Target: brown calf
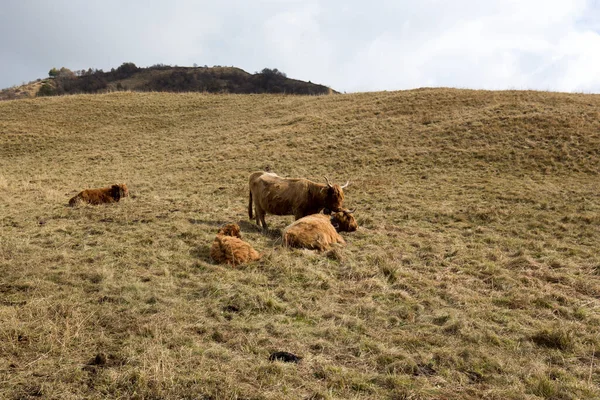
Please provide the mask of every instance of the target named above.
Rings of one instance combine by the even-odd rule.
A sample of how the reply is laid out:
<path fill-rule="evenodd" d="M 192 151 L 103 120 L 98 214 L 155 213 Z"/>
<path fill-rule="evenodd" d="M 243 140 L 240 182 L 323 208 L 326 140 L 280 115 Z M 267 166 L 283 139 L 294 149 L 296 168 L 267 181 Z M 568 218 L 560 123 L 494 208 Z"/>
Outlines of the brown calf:
<path fill-rule="evenodd" d="M 325 176 L 326 184 L 319 184 L 303 178 L 282 178 L 272 172 L 253 172 L 249 179 L 249 202 L 248 209 L 249 219 L 253 218 L 252 211 L 253 199 L 255 204 L 256 222 L 266 230 L 265 213 L 277 215 L 294 215 L 297 220 L 308 215 L 315 214 L 326 208 L 335 212 L 342 210 L 344 196 L 343 189 L 347 187 L 349 182 L 342 186 L 331 184 Z"/>
<path fill-rule="evenodd" d="M 101 204 L 118 202 L 121 198 L 129 196 L 129 192 L 126 184 L 116 184 L 109 187 L 96 189 L 87 189 L 81 192 L 69 200 L 69 206 L 74 206 L 80 203 L 87 203 L 95 205 Z"/>
<path fill-rule="evenodd" d="M 240 227 L 236 224 L 228 224 L 220 229 L 214 240 L 210 250 L 210 256 L 215 262 L 225 264 L 235 265 L 244 264 L 252 261 L 257 260 L 261 257 L 259 253 L 253 249 L 251 245 L 241 239 Z"/>

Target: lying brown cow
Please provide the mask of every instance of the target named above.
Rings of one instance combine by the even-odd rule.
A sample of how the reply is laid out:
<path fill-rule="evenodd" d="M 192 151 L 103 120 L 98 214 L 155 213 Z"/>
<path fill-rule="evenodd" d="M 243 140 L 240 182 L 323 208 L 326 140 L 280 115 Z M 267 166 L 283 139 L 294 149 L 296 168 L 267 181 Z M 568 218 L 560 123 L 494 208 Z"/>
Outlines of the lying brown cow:
<path fill-rule="evenodd" d="M 315 214 L 304 217 L 296 221 L 284 229 L 283 234 L 283 242 L 285 246 L 310 249 L 315 249 L 321 251 L 328 250 L 334 242 L 345 246 L 346 242 L 337 231 L 354 231 L 358 228 L 355 218 L 351 215 L 353 211 L 343 210 L 330 216 L 323 214 Z"/>
<path fill-rule="evenodd" d="M 249 182 L 249 202 L 248 209 L 249 219 L 253 218 L 252 211 L 253 199 L 255 204 L 256 222 L 260 227 L 261 223 L 264 230 L 268 229 L 265 220 L 265 213 L 277 215 L 294 215 L 297 220 L 308 215 L 315 214 L 326 208 L 335 212 L 342 209 L 344 197 L 343 189 L 347 187 L 349 182 L 342 186 L 331 184 L 325 176 L 326 184 L 319 184 L 303 178 L 283 178 L 273 173 L 267 172 L 255 172 L 250 175 Z"/>
<path fill-rule="evenodd" d="M 210 257 L 218 263 L 234 265 L 243 264 L 259 259 L 260 255 L 257 251 L 253 249 L 251 245 L 241 239 L 240 227 L 236 224 L 228 224 L 220 229 L 214 240 L 210 250 Z"/>
<path fill-rule="evenodd" d="M 81 192 L 77 195 L 69 200 L 69 206 L 74 206 L 80 203 L 87 203 L 95 205 L 101 204 L 118 202 L 121 198 L 129 196 L 129 192 L 126 184 L 115 184 L 110 187 L 95 189 L 87 189 Z"/>
<path fill-rule="evenodd" d="M 356 211 L 355 209 L 351 210 L 345 210 L 345 209 L 331 215 L 330 216 L 330 222 L 339 233 L 343 231 L 348 232 L 352 232 L 357 230 L 358 226 L 357 222 L 355 218 L 352 214 Z"/>

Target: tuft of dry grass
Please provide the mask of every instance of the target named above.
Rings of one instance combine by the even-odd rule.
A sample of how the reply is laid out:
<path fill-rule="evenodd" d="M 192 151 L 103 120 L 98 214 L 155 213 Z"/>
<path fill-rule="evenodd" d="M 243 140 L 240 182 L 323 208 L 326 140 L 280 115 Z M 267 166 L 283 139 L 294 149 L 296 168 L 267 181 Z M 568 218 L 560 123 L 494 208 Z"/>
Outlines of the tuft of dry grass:
<path fill-rule="evenodd" d="M 439 89 L 313 97 L 147 93 L 117 93 L 0 102 L 0 398 L 53 398 L 360 399 L 383 398 L 412 399 L 567 399 L 600 397 L 600 376 L 597 357 L 600 347 L 600 188 L 600 96 L 512 91 L 500 92 Z M 358 232 L 343 234 L 349 246 L 324 254 L 282 248 L 280 232 L 293 218 L 270 216 L 272 231 L 266 236 L 247 217 L 248 174 L 267 165 L 280 175 L 352 182 L 346 193 L 347 207 L 357 208 Z M 239 224 L 247 241 L 264 255 L 260 261 L 233 268 L 212 263 L 208 253 L 218 226 L 232 222 Z M 67 208 L 68 199 L 83 189 L 115 182 L 127 182 L 131 196 L 114 205 Z M 270 354 L 286 350 L 303 358 L 298 364 L 268 361 Z"/>

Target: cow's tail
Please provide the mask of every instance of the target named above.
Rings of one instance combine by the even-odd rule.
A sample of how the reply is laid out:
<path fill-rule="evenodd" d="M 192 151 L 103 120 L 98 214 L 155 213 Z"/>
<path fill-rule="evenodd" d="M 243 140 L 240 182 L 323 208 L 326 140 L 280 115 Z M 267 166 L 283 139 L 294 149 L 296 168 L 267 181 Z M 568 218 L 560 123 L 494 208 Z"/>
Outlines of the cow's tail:
<path fill-rule="evenodd" d="M 249 198 L 248 211 L 249 219 L 251 219 L 253 218 L 252 207 L 252 200 L 253 202 L 252 196 L 252 192 L 253 191 L 249 190 Z"/>

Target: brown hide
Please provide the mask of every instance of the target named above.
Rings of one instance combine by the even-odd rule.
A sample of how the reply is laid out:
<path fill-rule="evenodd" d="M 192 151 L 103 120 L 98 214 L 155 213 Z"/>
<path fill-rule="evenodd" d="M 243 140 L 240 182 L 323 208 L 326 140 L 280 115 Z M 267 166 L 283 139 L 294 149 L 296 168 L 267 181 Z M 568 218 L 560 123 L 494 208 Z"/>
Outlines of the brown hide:
<path fill-rule="evenodd" d="M 128 196 L 129 192 L 126 184 L 115 185 L 109 187 L 96 189 L 87 189 L 81 192 L 69 200 L 69 206 L 74 206 L 80 203 L 86 203 L 96 205 L 117 202 L 122 198 Z"/>
<path fill-rule="evenodd" d="M 311 249 L 315 249 L 321 251 L 329 249 L 333 243 L 338 243 L 342 245 L 346 244 L 344 239 L 339 235 L 330 221 L 330 216 L 322 214 L 313 214 L 299 219 L 284 229 L 283 234 L 283 242 L 285 246 Z"/>
<path fill-rule="evenodd" d="M 220 229 L 213 242 L 210 251 L 210 257 L 217 263 L 234 265 L 244 264 L 259 259 L 260 255 L 250 244 L 242 240 L 239 226 L 236 224 L 228 224 Z"/>
<path fill-rule="evenodd" d="M 221 228 L 220 229 L 217 233 L 226 236 L 236 237 L 242 239 L 241 232 L 240 226 L 234 223 L 230 223 L 232 224 L 227 224 Z"/>
<path fill-rule="evenodd" d="M 249 180 L 249 202 L 248 211 L 250 219 L 252 219 L 252 206 L 253 200 L 257 224 L 267 230 L 267 225 L 264 219 L 266 213 L 277 215 L 294 215 L 297 220 L 305 216 L 318 213 L 325 208 L 335 211 L 342 210 L 344 197 L 343 188 L 338 185 L 321 184 L 302 178 L 282 178 L 273 173 L 260 171 L 251 174 Z"/>
<path fill-rule="evenodd" d="M 330 221 L 335 228 L 339 232 L 345 231 L 346 232 L 352 232 L 357 230 L 358 225 L 354 216 L 352 215 L 353 211 L 347 210 L 343 210 L 339 212 L 333 213 L 330 217 Z"/>

